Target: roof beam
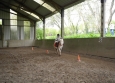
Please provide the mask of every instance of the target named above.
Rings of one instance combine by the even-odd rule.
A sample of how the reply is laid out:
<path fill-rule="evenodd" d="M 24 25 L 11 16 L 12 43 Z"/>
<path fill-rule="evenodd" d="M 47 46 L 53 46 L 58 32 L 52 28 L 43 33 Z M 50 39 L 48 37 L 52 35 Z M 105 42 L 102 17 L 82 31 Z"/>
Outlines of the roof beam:
<path fill-rule="evenodd" d="M 28 11 L 37 15 L 41 18 L 39 19 L 43 19 L 45 17 L 43 16 L 37 12 L 28 7 L 23 3 L 16 0 L 13 0 L 20 5 L 28 10 Z"/>

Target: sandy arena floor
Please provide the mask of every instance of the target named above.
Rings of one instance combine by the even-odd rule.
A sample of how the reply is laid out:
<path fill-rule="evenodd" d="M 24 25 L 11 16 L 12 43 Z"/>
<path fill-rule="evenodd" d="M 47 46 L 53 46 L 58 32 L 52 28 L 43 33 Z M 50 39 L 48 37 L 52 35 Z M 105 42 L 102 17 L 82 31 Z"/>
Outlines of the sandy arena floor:
<path fill-rule="evenodd" d="M 23 47 L 21 48 L 8 48 L 0 49 L 0 83 L 115 83 L 115 62 L 108 59 L 96 58 L 86 57 L 80 56 L 81 62 L 77 61 L 77 56 L 73 55 L 65 54 L 67 53 L 62 53 L 62 56 L 58 56 L 54 51 L 50 51 L 49 49 L 49 54 L 46 54 L 46 50 L 44 49 L 36 48 L 32 51 L 31 47 Z"/>

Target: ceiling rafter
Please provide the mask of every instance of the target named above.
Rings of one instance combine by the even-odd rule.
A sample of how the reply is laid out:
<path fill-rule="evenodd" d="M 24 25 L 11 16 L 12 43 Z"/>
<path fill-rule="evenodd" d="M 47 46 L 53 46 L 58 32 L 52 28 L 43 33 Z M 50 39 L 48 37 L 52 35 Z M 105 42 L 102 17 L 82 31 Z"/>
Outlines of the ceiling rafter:
<path fill-rule="evenodd" d="M 28 9 L 28 11 L 35 14 L 39 17 L 40 17 L 41 20 L 45 17 L 43 16 L 37 12 L 28 7 L 23 3 L 16 0 L 14 0 L 14 1 L 23 7 L 27 9 Z"/>
<path fill-rule="evenodd" d="M 7 5 L 2 2 L 0 2 L 0 4 L 1 4 L 10 9 L 11 9 L 19 14 L 23 17 L 29 19 L 31 21 L 36 21 L 32 19 L 23 14 L 16 10 Z"/>

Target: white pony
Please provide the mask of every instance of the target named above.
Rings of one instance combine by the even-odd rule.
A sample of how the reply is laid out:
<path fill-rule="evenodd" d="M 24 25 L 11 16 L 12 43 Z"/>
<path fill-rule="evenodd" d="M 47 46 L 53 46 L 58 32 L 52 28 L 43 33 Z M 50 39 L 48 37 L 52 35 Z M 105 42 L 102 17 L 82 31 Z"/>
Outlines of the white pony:
<path fill-rule="evenodd" d="M 62 48 L 63 48 L 64 41 L 61 37 L 60 40 L 58 43 L 54 42 L 54 47 L 59 55 L 61 55 Z"/>

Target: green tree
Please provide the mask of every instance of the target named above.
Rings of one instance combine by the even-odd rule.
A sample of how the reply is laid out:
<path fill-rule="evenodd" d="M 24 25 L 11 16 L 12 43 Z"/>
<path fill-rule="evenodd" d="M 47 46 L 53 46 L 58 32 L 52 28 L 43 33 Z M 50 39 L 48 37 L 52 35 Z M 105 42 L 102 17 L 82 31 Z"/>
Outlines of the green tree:
<path fill-rule="evenodd" d="M 39 41 L 39 39 L 43 39 L 43 29 L 41 28 L 37 28 L 36 31 L 36 37 Z"/>

